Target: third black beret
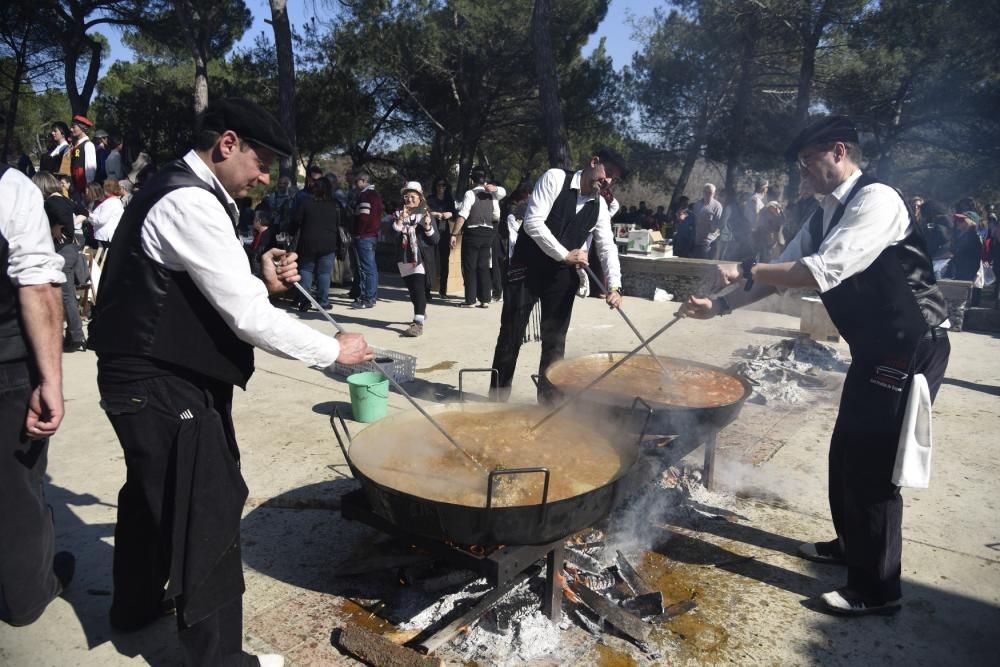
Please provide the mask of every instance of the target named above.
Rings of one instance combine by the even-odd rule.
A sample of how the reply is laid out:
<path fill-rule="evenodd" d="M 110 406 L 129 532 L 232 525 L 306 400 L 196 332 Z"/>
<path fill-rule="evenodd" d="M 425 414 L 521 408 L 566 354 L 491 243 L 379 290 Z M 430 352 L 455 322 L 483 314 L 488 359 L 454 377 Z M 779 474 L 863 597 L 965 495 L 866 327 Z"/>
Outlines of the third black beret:
<path fill-rule="evenodd" d="M 859 139 L 856 127 L 853 121 L 845 116 L 824 116 L 812 122 L 798 134 L 789 146 L 785 155 L 790 162 L 796 160 L 799 152 L 806 147 L 816 145 L 829 144 L 834 142 L 859 143 Z"/>
<path fill-rule="evenodd" d="M 225 98 L 208 105 L 203 120 L 203 129 L 221 133 L 227 130 L 231 130 L 248 142 L 259 145 L 273 152 L 280 157 L 289 157 L 292 153 L 292 144 L 286 132 L 274 115 L 255 102 L 241 98 Z"/>

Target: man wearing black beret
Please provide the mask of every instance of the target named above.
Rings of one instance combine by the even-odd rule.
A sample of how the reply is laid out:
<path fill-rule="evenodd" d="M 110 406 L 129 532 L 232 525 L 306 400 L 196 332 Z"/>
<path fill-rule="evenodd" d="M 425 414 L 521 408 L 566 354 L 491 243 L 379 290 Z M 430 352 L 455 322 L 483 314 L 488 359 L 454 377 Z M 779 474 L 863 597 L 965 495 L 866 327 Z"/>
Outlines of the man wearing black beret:
<path fill-rule="evenodd" d="M 609 148 L 602 148 L 595 153 L 581 170 L 548 169 L 537 181 L 528 202 L 521 231 L 518 236 L 504 285 L 504 301 L 499 332 L 492 365 L 499 373 L 492 383 L 492 393 L 505 401 L 509 395 L 520 347 L 534 304 L 540 303 L 541 356 L 538 373 L 542 379 L 539 385 L 538 396 L 541 401 L 552 400 L 552 391 L 545 381 L 545 369 L 564 356 L 565 343 L 575 296 L 587 278 L 578 276 L 578 269 L 588 265 L 589 246 L 594 245 L 606 277 L 606 301 L 612 309 L 620 305 L 621 272 L 608 206 L 601 192 L 610 188 L 613 181 L 627 177 L 628 169 L 621 155 Z"/>
<path fill-rule="evenodd" d="M 291 143 L 276 118 L 250 100 L 224 99 L 208 108 L 194 149 L 156 174 L 131 201 L 116 231 L 115 250 L 107 259 L 90 330 L 90 347 L 97 352 L 100 399 L 123 448 L 128 475 L 119 494 L 113 572 L 112 626 L 121 631 L 140 630 L 175 605 L 185 665 L 280 667 L 282 656 L 253 656 L 242 651 L 242 568 L 238 527 L 247 490 L 239 469 L 239 453 L 231 417 L 233 386 L 244 388 L 253 371 L 254 346 L 325 369 L 337 362 L 352 364 L 373 358 L 370 348 L 359 334 L 323 335 L 270 305 L 268 295 L 288 289 L 298 278 L 295 254 L 276 249 L 265 254 L 261 279 L 254 278 L 236 230 L 237 210 L 234 199 L 269 181 L 269 165 L 278 156 L 290 155 Z"/>
<path fill-rule="evenodd" d="M 841 615 L 892 614 L 900 609 L 902 499 L 893 475 L 906 405 L 911 390 L 932 401 L 943 379 L 950 351 L 946 305 L 935 280 L 925 241 L 898 192 L 861 172 L 858 134 L 851 119 L 835 115 L 814 121 L 791 144 L 787 157 L 797 160 L 803 180 L 823 197 L 820 207 L 774 263 L 758 264 L 751 259 L 718 267 L 721 285 L 745 281 L 745 288 L 714 299 L 690 298 L 680 313 L 702 319 L 725 314 L 783 288 L 816 288 L 832 320 L 850 346 L 852 362 L 847 374 L 829 452 L 829 499 L 836 537 L 832 541 L 802 544 L 799 555 L 810 560 L 847 566 L 847 586 L 821 595 L 816 604 L 824 611 Z M 922 374 L 927 385 L 913 379 Z"/>

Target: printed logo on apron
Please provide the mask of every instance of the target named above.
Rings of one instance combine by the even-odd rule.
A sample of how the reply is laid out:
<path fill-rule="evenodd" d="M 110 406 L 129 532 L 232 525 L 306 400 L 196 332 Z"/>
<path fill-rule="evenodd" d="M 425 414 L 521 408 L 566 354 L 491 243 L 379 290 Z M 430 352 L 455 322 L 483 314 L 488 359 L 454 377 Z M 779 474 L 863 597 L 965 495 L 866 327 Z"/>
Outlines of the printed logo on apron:
<path fill-rule="evenodd" d="M 905 372 L 893 367 L 884 365 L 879 365 L 874 367 L 874 374 L 868 381 L 877 386 L 897 392 L 901 392 L 909 375 Z"/>

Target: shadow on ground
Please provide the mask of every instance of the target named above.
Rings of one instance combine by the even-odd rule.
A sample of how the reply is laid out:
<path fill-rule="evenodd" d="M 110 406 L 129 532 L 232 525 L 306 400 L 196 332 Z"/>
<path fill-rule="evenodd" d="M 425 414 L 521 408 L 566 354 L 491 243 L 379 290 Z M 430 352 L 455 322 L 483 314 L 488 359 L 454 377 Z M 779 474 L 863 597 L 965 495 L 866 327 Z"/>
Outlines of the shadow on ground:
<path fill-rule="evenodd" d="M 114 523 L 83 523 L 71 508 L 94 505 L 110 505 L 89 494 L 79 494 L 51 483 L 46 486 L 46 496 L 52 508 L 57 532 L 57 549 L 62 541 L 74 544 L 73 551 L 76 558 L 76 575 L 63 597 L 71 606 L 79 621 L 85 636 L 89 650 L 109 641 L 121 655 L 133 658 L 139 657 L 153 667 L 174 667 L 181 662 L 179 647 L 176 638 L 176 622 L 173 616 L 162 618 L 141 631 L 125 634 L 113 631 L 108 620 L 108 612 L 111 605 L 113 548 L 109 541 L 114 532 Z"/>
<path fill-rule="evenodd" d="M 654 550 L 674 561 L 721 570 L 802 596 L 804 612 L 814 615 L 813 626 L 827 641 L 814 641 L 807 648 L 812 664 L 871 664 L 880 663 L 977 665 L 995 664 L 1000 644 L 995 628 L 1000 627 L 1000 607 L 972 598 L 903 579 L 904 609 L 893 617 L 876 616 L 851 619 L 830 616 L 811 610 L 809 601 L 825 592 L 839 588 L 847 582 L 843 567 L 806 563 L 806 573 L 793 571 L 768 560 L 770 551 L 793 556 L 801 540 L 720 517 L 704 517 L 687 526 L 684 534 L 667 530 Z M 756 547 L 758 557 L 748 557 L 691 534 L 695 532 Z M 748 607 L 753 608 L 753 600 L 746 600 Z"/>

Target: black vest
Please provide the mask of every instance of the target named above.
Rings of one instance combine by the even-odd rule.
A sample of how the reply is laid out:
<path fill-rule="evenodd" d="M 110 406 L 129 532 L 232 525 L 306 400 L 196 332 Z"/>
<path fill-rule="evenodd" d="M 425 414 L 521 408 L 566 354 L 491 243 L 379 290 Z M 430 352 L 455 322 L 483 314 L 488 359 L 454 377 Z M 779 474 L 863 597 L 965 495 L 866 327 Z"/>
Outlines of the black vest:
<path fill-rule="evenodd" d="M 566 171 L 562 190 L 553 204 L 545 223 L 559 242 L 569 250 L 579 249 L 596 225 L 599 213 L 599 203 L 596 198 L 586 203 L 577 214 L 576 207 L 579 191 L 571 187 L 575 172 Z M 572 268 L 548 256 L 537 244 L 533 238 L 522 230 L 518 235 L 511 263 L 512 271 L 518 267 L 529 267 L 533 269 L 545 269 Z"/>
<path fill-rule="evenodd" d="M 103 271 L 92 321 L 88 346 L 102 356 L 120 355 L 145 357 L 244 388 L 254 370 L 252 346 L 240 340 L 200 291 L 186 272 L 170 270 L 150 259 L 141 248 L 141 231 L 148 212 L 166 194 L 179 188 L 196 187 L 212 192 L 224 208 L 228 208 L 224 194 L 215 190 L 194 174 L 182 160 L 166 166 L 133 198 L 122 217 L 115 235 L 115 247 L 109 254 Z"/>
<path fill-rule="evenodd" d="M 912 353 L 921 336 L 931 327 L 941 324 L 947 317 L 946 303 L 935 281 L 932 263 L 920 227 L 911 221 L 911 232 L 900 242 L 885 249 L 868 268 L 850 277 L 834 288 L 820 295 L 832 320 L 851 347 L 853 356 L 898 354 L 905 357 Z M 823 209 L 819 208 L 808 223 L 813 247 L 811 252 L 817 252 L 823 240 L 840 221 L 848 204 L 861 188 L 879 182 L 863 173 L 844 202 L 838 206 L 825 235 L 822 230 Z"/>
<path fill-rule="evenodd" d="M 468 219 L 465 224 L 466 228 L 481 227 L 488 227 L 492 228 L 494 225 L 493 215 L 494 209 L 494 198 L 492 194 L 483 190 L 473 192 L 475 200 L 470 210 Z"/>
<path fill-rule="evenodd" d="M 18 288 L 9 277 L 9 241 L 0 232 L 0 362 L 14 361 L 28 358 L 29 354 L 21 322 L 18 295 Z M 4 164 L 0 164 L 0 179 L 2 179 L 10 167 Z"/>

